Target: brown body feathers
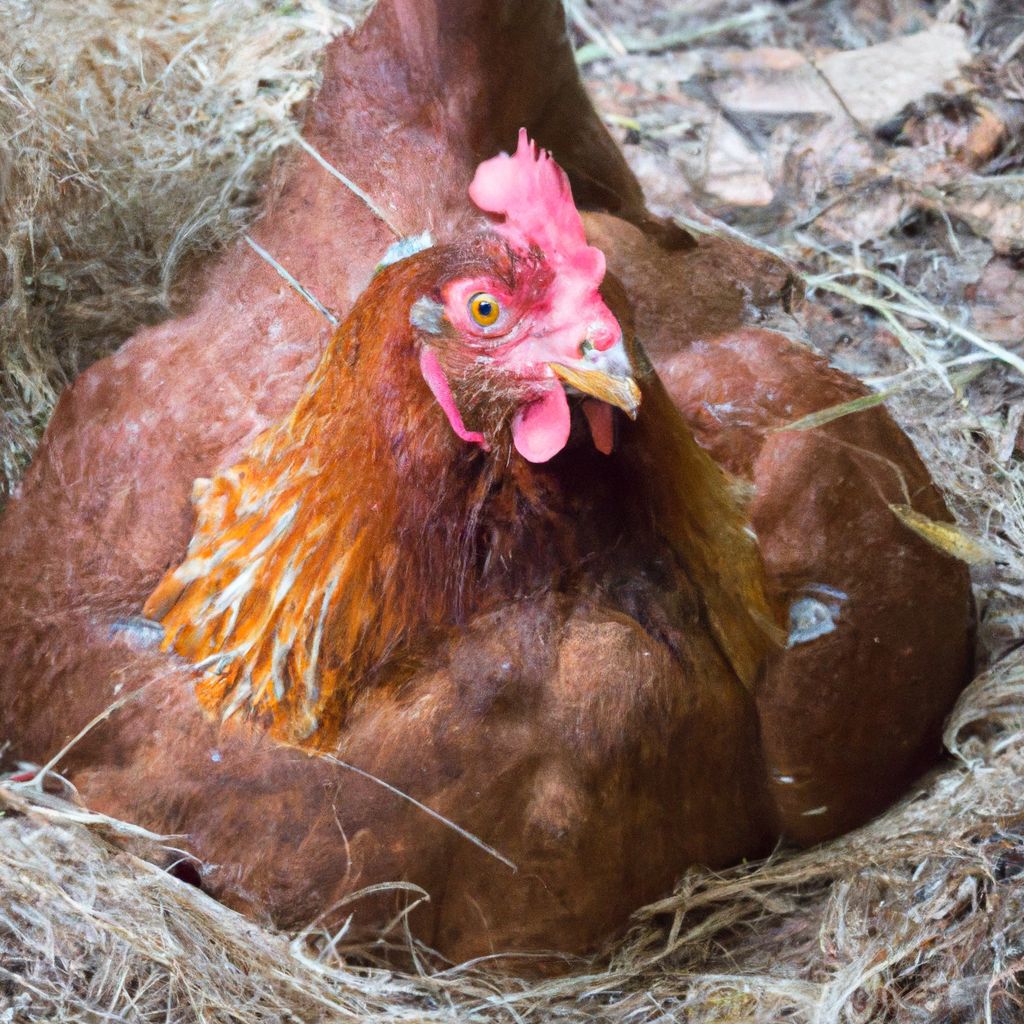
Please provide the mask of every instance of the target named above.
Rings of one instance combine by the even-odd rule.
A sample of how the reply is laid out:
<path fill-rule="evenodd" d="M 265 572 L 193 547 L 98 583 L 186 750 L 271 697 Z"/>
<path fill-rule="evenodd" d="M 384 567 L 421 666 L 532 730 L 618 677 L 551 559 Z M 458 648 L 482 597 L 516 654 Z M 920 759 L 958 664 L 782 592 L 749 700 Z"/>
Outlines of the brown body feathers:
<path fill-rule="evenodd" d="M 693 862 L 721 865 L 767 852 L 780 838 L 811 843 L 865 821 L 938 755 L 941 723 L 970 671 L 972 606 L 966 570 L 900 523 L 888 506 L 899 502 L 936 521 L 948 515 L 913 447 L 879 406 L 801 433 L 774 429 L 863 392 L 796 341 L 744 322 L 787 301 L 793 283 L 779 262 L 735 243 L 691 237 L 646 213 L 638 185 L 581 90 L 558 1 L 381 0 L 358 33 L 334 42 L 304 136 L 319 153 L 367 190 L 408 235 L 428 228 L 439 244 L 373 275 L 392 237 L 366 207 L 305 153 L 284 166 L 254 237 L 344 321 L 336 333 L 244 245 L 212 267 L 188 316 L 142 332 L 68 388 L 0 532 L 0 736 L 14 757 L 44 764 L 115 700 L 122 704 L 63 753 L 58 766 L 90 805 L 183 839 L 214 896 L 284 927 L 351 920 L 350 937 L 373 935 L 404 905 L 403 889 L 347 899 L 377 882 L 405 881 L 431 894 L 409 917 L 414 934 L 454 959 L 522 948 L 590 952 Z M 559 396 L 551 374 L 488 390 L 487 408 L 466 399 L 490 364 L 454 359 L 428 317 L 418 335 L 409 324 L 418 299 L 443 307 L 453 273 L 487 273 L 489 256 L 473 241 L 488 224 L 466 195 L 479 163 L 514 148 L 521 125 L 567 170 L 590 242 L 608 258 L 603 297 L 621 327 L 642 400 L 635 423 L 623 412 L 597 430 L 583 398 L 570 393 L 571 429 L 557 455 L 529 462 L 503 426 L 510 415 L 528 453 L 565 420 L 514 418 Z M 624 373 L 602 339 L 595 360 L 629 411 Z M 164 625 L 165 651 L 140 617 L 143 610 Z"/>

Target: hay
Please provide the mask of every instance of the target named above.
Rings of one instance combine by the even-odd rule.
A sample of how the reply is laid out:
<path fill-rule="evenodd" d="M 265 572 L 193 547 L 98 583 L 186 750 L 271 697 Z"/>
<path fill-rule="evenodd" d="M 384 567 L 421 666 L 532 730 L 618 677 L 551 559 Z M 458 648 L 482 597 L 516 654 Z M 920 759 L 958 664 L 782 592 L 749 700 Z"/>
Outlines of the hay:
<path fill-rule="evenodd" d="M 274 153 L 294 137 L 293 113 L 315 86 L 320 51 L 331 36 L 353 24 L 365 1 L 195 0 L 187 3 L 49 0 L 0 0 L 0 368 L 0 407 L 0 499 L 24 468 L 61 388 L 95 358 L 111 351 L 140 325 L 160 320 L 179 307 L 172 284 L 179 268 L 234 238 L 255 215 L 258 190 Z"/>
<path fill-rule="evenodd" d="M 831 1024 L 1009 1022 L 1024 1020 L 1024 578 L 1024 465 L 1017 447 L 1023 390 L 1013 341 L 996 342 L 970 324 L 971 286 L 993 252 L 988 238 L 967 230 L 952 211 L 927 222 L 923 236 L 893 230 L 865 246 L 844 244 L 817 219 L 846 189 L 834 181 L 788 219 L 739 211 L 736 220 L 797 262 L 831 319 L 809 310 L 806 325 L 818 345 L 878 387 L 945 489 L 964 535 L 992 555 L 976 567 L 981 673 L 960 700 L 946 727 L 947 760 L 879 820 L 830 844 L 718 873 L 692 868 L 668 898 L 637 913 L 630 933 L 602 958 L 576 964 L 570 977 L 538 983 L 440 964 L 429 950 L 416 950 L 420 972 L 401 973 L 374 966 L 376 949 L 346 950 L 343 936 L 278 934 L 247 921 L 147 861 L 175 840 L 152 836 L 21 784 L 0 784 L 0 1024 L 42 1021 L 565 1021 Z M 244 227 L 269 156 L 291 133 L 289 114 L 313 82 L 310 57 L 342 19 L 335 9 L 306 3 L 279 9 L 258 2 L 123 5 L 94 0 L 81 12 L 58 0 L 40 6 L 0 0 L 15 16 L 0 43 L 0 116 L 9 135 L 0 175 L 9 196 L 0 215 L 4 251 L 2 406 L 11 413 L 0 449 L 10 479 L 25 457 L 63 379 L 174 304 L 173 268 L 216 247 Z M 650 25 L 616 25 L 612 5 L 577 5 L 585 20 L 578 43 L 599 43 L 618 56 L 587 65 L 592 86 L 605 98 L 618 71 L 668 82 L 673 72 L 651 32 L 691 33 L 700 27 L 658 4 Z M 672 211 L 705 230 L 732 230 L 700 213 L 658 179 L 669 136 L 641 110 L 609 111 L 644 182 Z M 742 19 L 742 3 L 705 3 L 704 20 L 730 24 L 729 45 L 803 45 L 823 31 L 811 4 L 791 7 L 800 17 Z M 971 29 L 987 79 L 1016 89 L 1020 54 L 992 70 L 1024 29 L 999 4 L 952 5 L 950 18 L 978 9 Z M 887 37 L 870 4 L 828 0 L 835 49 Z M 1021 149 L 1011 141 L 978 176 L 994 189 L 1011 186 Z M 642 35 L 650 56 L 617 52 L 615 43 Z M 919 6 L 890 0 L 899 17 Z M 400 921 L 390 942 L 404 942 Z"/>

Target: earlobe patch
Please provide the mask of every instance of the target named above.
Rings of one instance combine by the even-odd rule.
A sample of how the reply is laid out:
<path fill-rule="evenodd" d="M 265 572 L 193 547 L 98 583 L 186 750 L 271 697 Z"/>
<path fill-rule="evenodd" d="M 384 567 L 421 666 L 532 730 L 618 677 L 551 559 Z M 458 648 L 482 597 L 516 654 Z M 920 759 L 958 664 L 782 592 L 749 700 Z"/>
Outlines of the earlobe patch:
<path fill-rule="evenodd" d="M 421 331 L 434 335 L 442 334 L 445 314 L 444 305 L 425 296 L 418 299 L 410 309 L 410 325 Z"/>

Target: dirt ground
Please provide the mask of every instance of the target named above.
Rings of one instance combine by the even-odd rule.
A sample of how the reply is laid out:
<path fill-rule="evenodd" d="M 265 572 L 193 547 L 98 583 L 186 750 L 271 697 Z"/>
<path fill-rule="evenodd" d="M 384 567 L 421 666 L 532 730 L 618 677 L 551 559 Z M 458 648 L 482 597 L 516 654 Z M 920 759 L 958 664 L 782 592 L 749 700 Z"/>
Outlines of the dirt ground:
<path fill-rule="evenodd" d="M 332 935 L 280 935 L 257 928 L 146 862 L 160 839 L 12 783 L 0 783 L 0 1024 L 46 1021 L 630 1021 L 968 1024 L 1024 1021 L 1024 182 L 1024 6 L 1017 0 L 796 0 L 792 2 L 565 0 L 568 19 L 590 93 L 647 191 L 651 206 L 697 231 L 734 232 L 785 255 L 802 274 L 808 301 L 784 328 L 868 383 L 907 429 L 948 496 L 959 525 L 931 537 L 972 564 L 979 610 L 979 674 L 950 717 L 946 761 L 882 818 L 832 844 L 715 874 L 694 868 L 666 900 L 637 912 L 632 932 L 605 956 L 556 981 L 497 980 L 469 967 L 400 975 L 351 956 Z M 273 154 L 290 139 L 293 113 L 315 83 L 313 56 L 357 7 L 317 3 L 65 4 L 0 0 L 12 18 L 0 49 L 0 393 L 2 474 L 13 485 L 63 383 L 89 361 L 174 307 L 174 269 L 184 260 L 222 247 L 250 221 Z M 73 71 L 74 95 L 53 88 L 60 68 Z M 128 126 L 145 139 L 100 148 Z"/>

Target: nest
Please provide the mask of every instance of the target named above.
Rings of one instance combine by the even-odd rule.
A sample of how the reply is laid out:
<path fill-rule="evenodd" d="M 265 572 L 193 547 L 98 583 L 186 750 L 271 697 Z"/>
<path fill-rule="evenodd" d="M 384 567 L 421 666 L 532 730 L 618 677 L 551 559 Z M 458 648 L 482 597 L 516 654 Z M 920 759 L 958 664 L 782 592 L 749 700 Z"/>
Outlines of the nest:
<path fill-rule="evenodd" d="M 294 140 L 296 111 L 316 86 L 319 53 L 331 36 L 351 25 L 366 3 L 329 4 L 326 0 L 280 3 L 263 0 L 196 0 L 186 3 L 48 0 L 4 0 L 0 61 L 0 404 L 0 501 L 24 468 L 60 391 L 84 366 L 113 349 L 140 327 L 181 311 L 172 284 L 181 265 L 194 263 L 241 232 L 257 212 L 258 191 L 276 150 Z"/>
<path fill-rule="evenodd" d="M 895 144 L 896 132 L 952 133 L 964 124 L 964 94 L 1007 127 L 1024 100 L 1024 23 L 1009 4 L 946 5 L 945 24 L 960 24 L 972 55 L 965 88 L 922 98 L 899 126 L 871 136 L 856 174 L 820 176 L 806 189 L 809 133 L 834 128 L 801 120 L 783 157 L 763 160 L 768 191 L 746 171 L 716 180 L 712 157 L 736 143 L 711 124 L 695 164 L 689 142 L 703 129 L 691 96 L 665 86 L 680 75 L 676 46 L 703 47 L 708 74 L 747 74 L 765 44 L 804 50 L 864 47 L 923 27 L 920 3 L 837 0 L 777 8 L 708 1 L 695 15 L 670 4 L 601 4 L 566 3 L 591 89 L 654 201 L 696 230 L 736 232 L 781 251 L 800 268 L 812 299 L 802 329 L 838 364 L 865 377 L 907 429 L 945 492 L 960 525 L 935 540 L 973 563 L 979 607 L 979 673 L 946 724 L 947 759 L 880 819 L 829 844 L 716 873 L 693 867 L 663 901 L 639 910 L 625 939 L 563 978 L 540 982 L 491 974 L 481 965 L 445 966 L 420 950 L 408 973 L 381 966 L 373 948 L 346 950 L 343 935 L 274 933 L 236 915 L 153 863 L 174 841 L 88 811 L 28 783 L 0 783 L 0 1022 L 117 1020 L 226 1022 L 344 1020 L 803 1022 L 1010 1022 L 1024 1019 L 1024 655 L 1020 647 L 1024 566 L 1024 467 L 1018 442 L 1024 407 L 1020 357 L 998 325 L 1024 321 L 1024 288 L 1012 281 L 1022 247 L 999 202 L 1021 184 L 1021 152 L 1012 129 L 969 165 L 916 178 Z M 226 244 L 249 222 L 273 153 L 293 138 L 298 107 L 315 86 L 315 54 L 359 12 L 354 4 L 233 2 L 6 1 L 0 52 L 0 182 L 6 196 L 0 212 L 0 461 L 7 484 L 15 483 L 64 383 L 139 327 L 179 310 L 175 271 Z M 784 129 L 762 125 L 744 138 L 778 149 Z M 986 274 L 1008 283 L 987 292 L 1003 321 L 983 308 Z"/>

